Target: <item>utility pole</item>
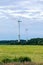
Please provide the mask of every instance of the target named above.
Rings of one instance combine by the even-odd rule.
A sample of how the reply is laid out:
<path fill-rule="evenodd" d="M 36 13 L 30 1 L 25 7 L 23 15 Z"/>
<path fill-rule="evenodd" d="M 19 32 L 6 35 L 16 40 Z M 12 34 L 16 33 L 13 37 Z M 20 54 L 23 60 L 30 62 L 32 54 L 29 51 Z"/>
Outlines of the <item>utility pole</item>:
<path fill-rule="evenodd" d="M 22 22 L 18 20 L 18 33 L 19 31 L 18 36 L 18 42 L 20 42 L 20 22 Z"/>

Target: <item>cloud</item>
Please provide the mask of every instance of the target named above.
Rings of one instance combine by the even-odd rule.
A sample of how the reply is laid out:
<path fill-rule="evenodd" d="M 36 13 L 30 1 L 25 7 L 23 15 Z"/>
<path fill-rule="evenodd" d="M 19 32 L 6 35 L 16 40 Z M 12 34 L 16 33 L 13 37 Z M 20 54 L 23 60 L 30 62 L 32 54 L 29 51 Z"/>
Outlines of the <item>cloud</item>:
<path fill-rule="evenodd" d="M 40 10 L 24 10 L 24 12 L 23 14 L 23 10 L 7 10 L 2 12 L 6 13 L 7 13 L 7 14 L 12 16 L 13 17 L 22 17 L 32 19 L 30 18 L 34 19 L 34 18 L 38 19 L 42 19 L 43 17 L 43 12 Z"/>
<path fill-rule="evenodd" d="M 10 16 L 15 17 L 22 17 L 32 19 L 36 18 L 37 19 L 42 19 L 43 17 L 43 12 L 40 10 L 23 10 L 25 11 L 21 10 L 15 10 L 7 9 L 5 10 L 0 10 L 0 15 L 1 13 L 0 18 L 1 16 L 4 17 L 2 16 L 6 17 Z"/>
<path fill-rule="evenodd" d="M 37 0 L 29 0 L 29 1 L 28 0 L 22 0 L 21 2 L 20 0 L 16 1 L 13 0 L 13 1 L 11 1 L 12 2 L 12 4 L 8 5 L 5 6 L 5 5 L 4 6 L 0 6 L 0 14 L 3 14 L 0 16 L 0 18 L 3 18 L 3 17 L 6 18 L 6 17 L 24 17 L 24 18 L 28 18 L 28 19 L 42 19 L 43 20 L 43 9 L 41 9 L 42 7 L 41 7 L 41 4 L 38 3 L 43 0 L 42 0 L 39 1 L 39 0 L 37 1 Z M 36 4 L 38 4 L 36 5 Z M 9 0 L 10 1 L 10 0 Z M 13 4 L 13 5 L 12 5 Z M 43 6 L 43 5 L 42 6 Z M 40 6 L 40 7 L 39 7 Z"/>

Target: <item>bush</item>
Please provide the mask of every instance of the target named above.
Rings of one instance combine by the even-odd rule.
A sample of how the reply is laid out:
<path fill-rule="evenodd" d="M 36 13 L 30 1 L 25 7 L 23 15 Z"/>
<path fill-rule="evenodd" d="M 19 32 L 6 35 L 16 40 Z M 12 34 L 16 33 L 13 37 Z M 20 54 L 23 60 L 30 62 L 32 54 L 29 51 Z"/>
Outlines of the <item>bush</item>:
<path fill-rule="evenodd" d="M 20 57 L 18 58 L 14 57 L 16 58 L 12 60 L 15 62 L 26 62 L 24 61 L 28 62 L 27 61 L 31 62 L 31 59 L 28 57 Z"/>
<path fill-rule="evenodd" d="M 20 57 L 19 60 L 20 62 L 24 62 L 24 58 L 22 57 Z"/>
<path fill-rule="evenodd" d="M 16 57 L 13 59 L 6 58 L 1 61 L 5 63 L 14 62 L 26 62 L 24 61 L 28 62 L 31 62 L 31 59 L 28 57 L 20 57 L 18 58 Z"/>
<path fill-rule="evenodd" d="M 7 63 L 7 62 L 11 62 L 11 59 L 7 58 L 6 58 L 2 60 L 2 62 Z"/>
<path fill-rule="evenodd" d="M 27 61 L 31 62 L 31 59 L 28 57 L 20 57 L 19 60 L 21 62 L 26 62 L 24 61 L 28 62 Z"/>
<path fill-rule="evenodd" d="M 19 62 L 19 59 L 15 57 L 13 60 L 15 62 Z"/>

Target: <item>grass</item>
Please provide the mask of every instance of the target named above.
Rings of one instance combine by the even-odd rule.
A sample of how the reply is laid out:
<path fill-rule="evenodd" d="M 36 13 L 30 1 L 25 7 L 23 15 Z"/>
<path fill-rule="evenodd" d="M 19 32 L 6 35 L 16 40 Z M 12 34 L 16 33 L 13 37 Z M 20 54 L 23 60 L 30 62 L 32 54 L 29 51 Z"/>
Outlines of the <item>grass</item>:
<path fill-rule="evenodd" d="M 32 46 L 28 45 L 24 46 L 26 45 L 0 45 L 0 63 L 4 58 L 8 57 L 6 58 L 11 58 L 12 59 L 16 57 L 18 58 L 22 56 L 23 57 L 30 57 L 33 62 L 43 62 L 43 46 L 41 46 L 35 45 L 37 46 L 33 45 L 35 46 L 30 45 Z"/>

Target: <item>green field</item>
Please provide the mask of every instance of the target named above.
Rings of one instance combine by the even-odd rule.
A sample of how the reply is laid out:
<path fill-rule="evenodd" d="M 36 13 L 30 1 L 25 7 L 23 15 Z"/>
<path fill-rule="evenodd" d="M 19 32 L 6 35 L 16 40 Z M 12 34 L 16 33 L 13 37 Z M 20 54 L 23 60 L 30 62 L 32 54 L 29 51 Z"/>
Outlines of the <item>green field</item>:
<path fill-rule="evenodd" d="M 43 46 L 37 46 L 33 45 L 35 46 L 30 45 L 32 46 L 28 45 L 24 46 L 26 45 L 0 45 L 0 61 L 4 58 L 8 57 L 9 58 L 13 58 L 23 56 L 21 57 L 26 57 L 24 56 L 29 57 L 31 58 L 33 62 L 43 62 Z"/>

